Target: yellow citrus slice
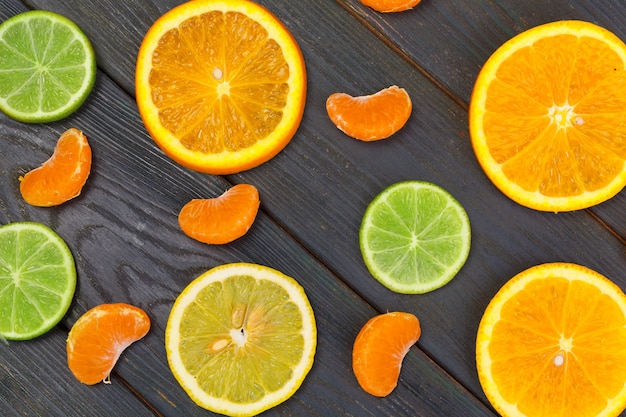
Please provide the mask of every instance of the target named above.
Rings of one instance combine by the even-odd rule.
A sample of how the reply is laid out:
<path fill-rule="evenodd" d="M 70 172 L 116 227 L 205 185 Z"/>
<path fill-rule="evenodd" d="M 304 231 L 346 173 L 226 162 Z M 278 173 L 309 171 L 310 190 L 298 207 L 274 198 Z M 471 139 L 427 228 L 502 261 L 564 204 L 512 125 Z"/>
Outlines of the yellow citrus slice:
<path fill-rule="evenodd" d="M 596 25 L 580 21 L 559 21 L 535 27 L 514 37 L 504 44 L 488 59 L 477 78 L 470 104 L 469 118 L 471 139 L 477 158 L 488 177 L 506 195 L 520 204 L 537 210 L 558 212 L 582 209 L 601 203 L 617 194 L 626 184 L 626 45 L 612 33 Z"/>
<path fill-rule="evenodd" d="M 626 296 L 619 287 L 601 274 L 580 265 L 565 263 L 550 263 L 532 267 L 514 277 L 501 288 L 489 304 L 480 323 L 477 335 L 476 357 L 478 374 L 483 389 L 493 406 L 502 416 L 565 417 L 618 416 L 626 406 Z"/>
<path fill-rule="evenodd" d="M 229 174 L 253 168 L 273 157 L 287 145 L 299 126 L 304 109 L 306 94 L 306 72 L 302 54 L 296 41 L 286 27 L 270 12 L 259 4 L 245 0 L 197 0 L 187 2 L 174 8 L 159 18 L 148 31 L 139 49 L 136 73 L 136 94 L 138 107 L 146 128 L 160 148 L 175 161 L 188 168 L 212 174 Z"/>
<path fill-rule="evenodd" d="M 195 403 L 211 411 L 232 416 L 250 416 L 258 414 L 285 401 L 295 393 L 312 367 L 317 341 L 317 333 L 313 311 L 303 289 L 294 279 L 268 267 L 244 263 L 235 263 L 216 267 L 199 276 L 179 295 L 171 311 L 166 329 L 166 349 L 171 370 L 178 381 Z"/>

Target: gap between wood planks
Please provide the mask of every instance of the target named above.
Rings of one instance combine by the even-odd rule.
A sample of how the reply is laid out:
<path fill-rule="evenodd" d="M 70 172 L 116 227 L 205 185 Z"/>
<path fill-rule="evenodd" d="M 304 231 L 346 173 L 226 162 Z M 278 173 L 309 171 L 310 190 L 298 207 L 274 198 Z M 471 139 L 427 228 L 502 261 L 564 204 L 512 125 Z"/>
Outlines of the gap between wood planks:
<path fill-rule="evenodd" d="M 337 0 L 337 3 L 349 14 L 369 30 L 386 45 L 414 68 L 427 79 L 454 101 L 460 107 L 467 113 L 469 110 L 469 104 L 457 96 L 450 90 L 443 85 L 438 79 L 426 70 L 394 43 L 389 39 L 373 25 L 369 22 L 341 0 Z M 582 210 L 602 227 L 612 235 L 621 243 L 626 247 L 626 237 L 622 235 L 608 225 L 603 219 L 590 209 Z"/>

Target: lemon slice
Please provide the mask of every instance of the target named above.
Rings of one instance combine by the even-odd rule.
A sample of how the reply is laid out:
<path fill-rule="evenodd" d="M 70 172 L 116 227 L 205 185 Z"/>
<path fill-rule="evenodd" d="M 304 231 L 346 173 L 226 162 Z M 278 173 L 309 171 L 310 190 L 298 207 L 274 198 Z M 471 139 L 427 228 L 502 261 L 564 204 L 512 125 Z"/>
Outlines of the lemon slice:
<path fill-rule="evenodd" d="M 258 414 L 287 400 L 299 388 L 312 366 L 316 349 L 317 333 L 313 311 L 302 287 L 293 279 L 269 267 L 244 263 L 235 263 L 216 267 L 199 276 L 179 295 L 172 308 L 166 328 L 166 349 L 170 368 L 177 380 L 195 403 L 211 411 L 232 416 L 250 416 Z"/>

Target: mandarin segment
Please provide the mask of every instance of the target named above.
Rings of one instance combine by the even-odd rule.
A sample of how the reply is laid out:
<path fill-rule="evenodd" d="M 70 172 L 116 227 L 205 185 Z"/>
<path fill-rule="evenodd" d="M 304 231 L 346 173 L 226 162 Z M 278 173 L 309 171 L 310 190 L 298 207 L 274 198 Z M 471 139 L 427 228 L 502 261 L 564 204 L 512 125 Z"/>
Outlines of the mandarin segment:
<path fill-rule="evenodd" d="M 400 12 L 408 10 L 419 4 L 421 0 L 361 0 L 362 4 L 382 13 Z"/>
<path fill-rule="evenodd" d="M 354 96 L 344 93 L 334 93 L 329 96 L 326 102 L 326 108 L 328 116 L 337 128 L 349 136 L 364 141 L 374 141 L 390 137 L 405 125 L 409 118 L 412 110 L 412 103 L 407 91 L 394 85 L 369 95 L 359 96 Z"/>
<path fill-rule="evenodd" d="M 260 205 L 258 190 L 250 184 L 237 184 L 226 191 L 220 196 L 206 199 L 193 199 L 182 208 L 178 216 L 179 225 L 185 234 L 194 239 L 207 244 L 225 244 L 237 239 L 246 234 L 254 222 Z"/>
<path fill-rule="evenodd" d="M 529 29 L 506 42 L 487 60 L 476 81 L 470 104 L 470 134 L 476 156 L 486 174 L 501 191 L 519 204 L 542 211 L 570 211 L 591 207 L 616 195 L 626 184 L 626 136 L 622 122 L 626 116 L 626 45 L 612 33 L 591 23 L 576 21 L 559 21 Z"/>
<path fill-rule="evenodd" d="M 34 206 L 47 207 L 59 205 L 80 195 L 90 173 L 92 160 L 92 151 L 87 139 L 83 132 L 72 127 L 61 135 L 50 158 L 39 167 L 30 171 L 20 178 L 20 191 L 25 201 Z"/>
<path fill-rule="evenodd" d="M 101 304 L 91 309 L 81 316 L 72 327 L 68 336 L 66 348 L 69 369 L 80 382 L 90 385 L 109 380 L 111 371 L 126 348 L 146 335 L 150 328 L 150 320 L 147 314 L 138 307 L 123 303 Z"/>
<path fill-rule="evenodd" d="M 491 403 L 504 416 L 553 416 L 557 415 L 598 416 L 617 416 L 626 406 L 626 351 L 623 347 L 626 342 L 626 297 L 620 288 L 598 273 L 580 265 L 561 263 L 537 265 L 519 274 L 504 285 L 487 307 L 479 326 L 476 349 L 478 374 L 482 386 Z"/>
<path fill-rule="evenodd" d="M 372 318 L 365 324 L 356 337 L 353 348 L 353 371 L 362 389 L 374 396 L 384 397 L 388 395 L 396 388 L 403 360 L 411 346 L 415 344 L 421 335 L 419 320 L 413 314 L 402 312 L 392 312 L 379 315 Z"/>

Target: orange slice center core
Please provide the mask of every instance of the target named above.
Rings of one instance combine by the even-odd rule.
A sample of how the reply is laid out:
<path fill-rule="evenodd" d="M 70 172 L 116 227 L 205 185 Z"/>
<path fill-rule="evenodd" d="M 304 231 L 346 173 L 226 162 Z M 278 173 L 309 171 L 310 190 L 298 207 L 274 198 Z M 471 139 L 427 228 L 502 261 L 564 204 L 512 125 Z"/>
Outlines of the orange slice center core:
<path fill-rule="evenodd" d="M 581 124 L 582 120 L 581 116 L 575 116 L 574 110 L 573 106 L 567 104 L 560 106 L 555 105 L 549 109 L 549 116 L 552 123 L 559 129 L 566 129 L 572 127 L 572 123 Z"/>

